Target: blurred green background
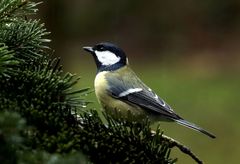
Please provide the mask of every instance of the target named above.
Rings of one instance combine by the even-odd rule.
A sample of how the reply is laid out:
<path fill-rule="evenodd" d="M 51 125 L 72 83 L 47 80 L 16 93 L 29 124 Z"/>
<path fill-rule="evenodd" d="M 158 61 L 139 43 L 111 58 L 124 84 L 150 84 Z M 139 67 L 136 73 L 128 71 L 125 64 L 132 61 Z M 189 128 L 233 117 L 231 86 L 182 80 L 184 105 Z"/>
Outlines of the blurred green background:
<path fill-rule="evenodd" d="M 193 122 L 216 134 L 217 138 L 213 140 L 203 135 L 173 123 L 160 123 L 166 134 L 173 137 L 192 149 L 201 159 L 210 164 L 238 163 L 240 151 L 239 141 L 240 135 L 239 107 L 240 87 L 240 0 L 215 0 L 201 1 L 187 0 L 183 1 L 173 0 L 166 1 L 158 0 L 147 1 L 141 0 L 104 0 L 100 1 L 94 0 L 51 0 L 43 3 L 37 16 L 45 22 L 48 30 L 52 32 L 50 37 L 52 41 L 51 45 L 55 52 L 55 56 L 60 56 L 66 71 L 76 73 L 82 77 L 78 87 L 92 87 L 96 71 L 95 64 L 91 56 L 82 50 L 82 46 L 90 46 L 103 41 L 114 42 L 124 49 L 128 56 L 132 67 L 142 80 L 154 90 L 174 108 L 176 112 L 188 120 Z M 179 164 L 193 163 L 192 159 L 175 149 L 171 156 L 179 158 Z M 87 98 L 94 102 L 91 107 L 100 109 L 93 92 Z"/>

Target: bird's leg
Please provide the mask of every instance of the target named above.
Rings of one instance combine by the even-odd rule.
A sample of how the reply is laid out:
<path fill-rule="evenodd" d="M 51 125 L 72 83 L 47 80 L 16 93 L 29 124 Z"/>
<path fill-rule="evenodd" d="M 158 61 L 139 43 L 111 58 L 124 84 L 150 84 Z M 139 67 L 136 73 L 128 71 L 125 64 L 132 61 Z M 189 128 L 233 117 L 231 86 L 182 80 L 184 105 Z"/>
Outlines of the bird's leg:
<path fill-rule="evenodd" d="M 199 164 L 203 164 L 203 160 L 202 162 L 189 148 L 182 144 L 178 141 L 174 139 L 163 134 L 162 133 L 162 137 L 163 141 L 168 142 L 171 148 L 176 147 L 182 152 L 188 155 Z M 152 134 L 154 135 L 157 133 L 154 131 L 152 131 Z"/>

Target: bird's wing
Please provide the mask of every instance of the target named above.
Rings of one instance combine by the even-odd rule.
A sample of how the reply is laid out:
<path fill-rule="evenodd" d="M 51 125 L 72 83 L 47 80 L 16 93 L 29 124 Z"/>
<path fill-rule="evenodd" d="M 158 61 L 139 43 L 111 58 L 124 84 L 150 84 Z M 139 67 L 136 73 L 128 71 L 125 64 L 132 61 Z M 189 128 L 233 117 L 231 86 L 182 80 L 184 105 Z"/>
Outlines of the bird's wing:
<path fill-rule="evenodd" d="M 117 99 L 121 100 L 125 102 L 134 104 L 140 106 L 140 107 L 145 109 L 150 113 L 155 113 L 160 115 L 165 116 L 165 118 L 176 120 L 177 119 L 181 119 L 171 108 L 166 102 L 159 97 L 149 88 L 136 76 L 134 75 L 127 79 L 124 79 L 124 77 L 112 78 L 107 78 L 110 87 L 108 89 L 109 94 L 113 97 Z"/>

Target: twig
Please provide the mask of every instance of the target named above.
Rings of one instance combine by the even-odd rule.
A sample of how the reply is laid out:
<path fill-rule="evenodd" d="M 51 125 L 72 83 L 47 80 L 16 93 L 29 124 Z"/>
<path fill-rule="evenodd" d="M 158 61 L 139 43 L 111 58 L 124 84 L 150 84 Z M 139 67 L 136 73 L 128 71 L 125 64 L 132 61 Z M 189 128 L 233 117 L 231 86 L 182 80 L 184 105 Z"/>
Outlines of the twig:
<path fill-rule="evenodd" d="M 187 154 L 199 164 L 203 164 L 203 161 L 200 160 L 199 157 L 198 157 L 187 147 L 179 142 L 180 141 L 175 140 L 172 138 L 165 135 L 162 135 L 162 138 L 167 141 L 169 142 L 171 147 L 176 147 L 181 151 L 186 154 Z"/>
<path fill-rule="evenodd" d="M 182 144 L 178 141 L 172 138 L 162 134 L 162 138 L 164 142 L 165 141 L 169 143 L 171 148 L 173 147 L 177 147 L 180 151 L 188 155 L 199 164 L 203 164 L 203 161 L 200 160 L 198 156 L 197 158 L 197 154 L 196 156 L 189 148 Z M 153 135 L 157 134 L 155 133 L 157 132 L 153 132 L 152 130 Z"/>

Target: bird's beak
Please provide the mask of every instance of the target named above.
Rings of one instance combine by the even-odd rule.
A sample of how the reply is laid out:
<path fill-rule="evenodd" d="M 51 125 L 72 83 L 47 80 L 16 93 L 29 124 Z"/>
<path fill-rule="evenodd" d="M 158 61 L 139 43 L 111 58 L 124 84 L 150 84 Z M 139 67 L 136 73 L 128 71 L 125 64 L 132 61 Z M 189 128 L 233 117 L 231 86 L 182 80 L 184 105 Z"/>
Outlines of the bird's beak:
<path fill-rule="evenodd" d="M 88 52 L 93 53 L 94 51 L 92 47 L 83 47 L 84 50 Z"/>

